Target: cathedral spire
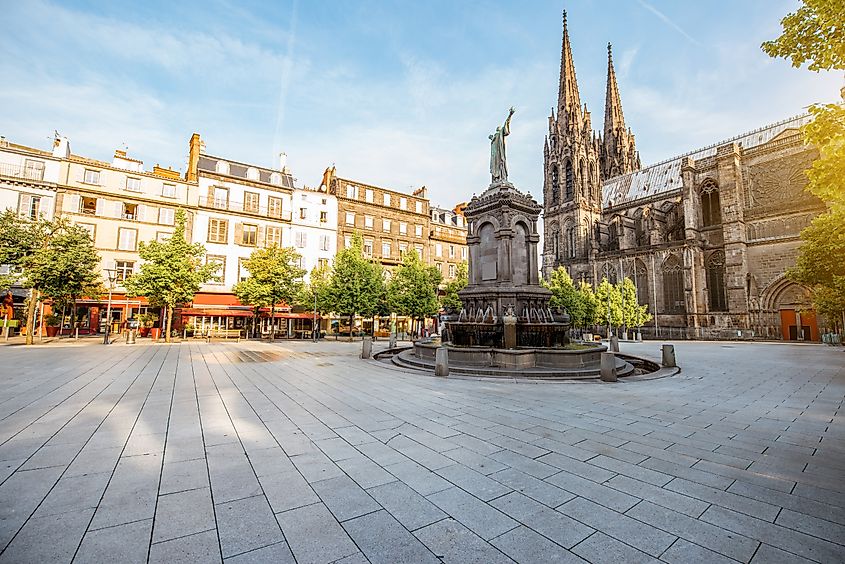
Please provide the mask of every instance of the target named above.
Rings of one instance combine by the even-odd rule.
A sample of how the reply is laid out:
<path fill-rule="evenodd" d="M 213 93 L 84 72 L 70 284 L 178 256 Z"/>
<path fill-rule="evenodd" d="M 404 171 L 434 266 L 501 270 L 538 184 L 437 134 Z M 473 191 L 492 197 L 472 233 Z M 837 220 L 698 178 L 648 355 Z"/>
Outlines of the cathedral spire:
<path fill-rule="evenodd" d="M 607 46 L 608 54 L 608 62 L 604 127 L 605 138 L 611 135 L 616 131 L 625 129 L 624 116 L 612 58 L 612 46 L 609 42 Z"/>
<path fill-rule="evenodd" d="M 579 112 L 581 104 L 575 71 L 567 24 L 567 14 L 565 10 L 563 13 L 563 32 L 561 62 L 559 90 L 558 113 L 566 115 L 568 119 L 572 119 L 572 113 Z"/>

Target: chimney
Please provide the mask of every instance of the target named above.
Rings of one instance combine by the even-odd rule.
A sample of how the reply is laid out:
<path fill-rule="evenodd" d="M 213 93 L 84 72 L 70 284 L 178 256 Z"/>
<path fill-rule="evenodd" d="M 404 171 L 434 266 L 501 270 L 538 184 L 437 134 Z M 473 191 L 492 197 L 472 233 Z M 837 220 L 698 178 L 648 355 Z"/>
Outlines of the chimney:
<path fill-rule="evenodd" d="M 189 154 L 186 173 L 185 174 L 186 181 L 197 182 L 197 173 L 199 157 L 202 151 L 202 142 L 198 133 L 194 133 L 191 138 L 189 144 Z"/>
<path fill-rule="evenodd" d="M 287 166 L 287 156 L 285 152 L 281 152 L 279 155 L 279 170 L 284 173 L 288 173 Z"/>
<path fill-rule="evenodd" d="M 68 138 L 57 134 L 55 138 L 52 152 L 53 156 L 59 158 L 68 158 L 71 154 L 69 142 Z"/>

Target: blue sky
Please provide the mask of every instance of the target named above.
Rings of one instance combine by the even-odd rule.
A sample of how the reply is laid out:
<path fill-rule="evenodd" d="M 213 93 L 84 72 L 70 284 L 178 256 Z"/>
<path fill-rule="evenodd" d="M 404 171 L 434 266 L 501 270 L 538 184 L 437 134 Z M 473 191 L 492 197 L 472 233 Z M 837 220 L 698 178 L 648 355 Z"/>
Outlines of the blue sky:
<path fill-rule="evenodd" d="M 300 184 L 316 185 L 325 167 L 335 163 L 340 175 L 400 190 L 427 185 L 434 201 L 449 206 L 483 190 L 489 184 L 487 135 L 504 119 L 508 106 L 516 106 L 508 148 L 510 179 L 522 189 L 539 196 L 542 186 L 542 148 L 549 112 L 556 103 L 561 39 L 561 10 L 566 8 L 582 101 L 589 105 L 595 130 L 602 129 L 608 40 L 612 43 L 626 121 L 635 133 L 643 164 L 652 163 L 801 112 L 811 102 L 837 100 L 843 76 L 792 69 L 786 61 L 770 59 L 758 49 L 762 41 L 779 35 L 781 17 L 798 6 L 797 0 L 709 0 L 703 3 L 653 0 L 485 1 L 345 1 L 71 2 L 0 0 L 2 42 L 0 46 L 0 134 L 15 142 L 47 149 L 54 128 L 70 138 L 74 153 L 106 160 L 123 144 L 150 168 L 157 163 L 184 169 L 190 134 L 200 132 L 211 154 L 271 167 L 282 150 Z"/>

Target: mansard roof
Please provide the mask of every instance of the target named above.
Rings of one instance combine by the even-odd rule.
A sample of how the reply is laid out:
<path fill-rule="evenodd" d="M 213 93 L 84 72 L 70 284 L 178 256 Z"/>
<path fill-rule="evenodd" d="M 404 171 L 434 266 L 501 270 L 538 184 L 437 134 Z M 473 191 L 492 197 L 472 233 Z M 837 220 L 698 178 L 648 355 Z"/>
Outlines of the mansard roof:
<path fill-rule="evenodd" d="M 198 171 L 217 174 L 217 163 L 223 161 L 229 165 L 229 172 L 226 176 L 234 177 L 240 179 L 256 181 L 267 184 L 280 185 L 287 188 L 294 188 L 294 179 L 289 173 L 264 167 L 253 165 L 205 154 L 200 154 L 198 162 Z M 248 169 L 255 169 L 258 173 L 258 178 L 253 179 L 249 178 Z M 278 175 L 279 183 L 273 181 L 273 174 Z"/>
<path fill-rule="evenodd" d="M 634 172 L 603 181 L 603 207 L 610 207 L 630 203 L 666 192 L 682 189 L 681 166 L 684 158 L 689 157 L 695 160 L 714 156 L 719 146 L 731 143 L 736 143 L 745 150 L 767 143 L 788 129 L 796 129 L 810 122 L 813 117 L 809 114 L 803 114 L 778 122 L 763 127 L 682 155 L 657 163 Z"/>

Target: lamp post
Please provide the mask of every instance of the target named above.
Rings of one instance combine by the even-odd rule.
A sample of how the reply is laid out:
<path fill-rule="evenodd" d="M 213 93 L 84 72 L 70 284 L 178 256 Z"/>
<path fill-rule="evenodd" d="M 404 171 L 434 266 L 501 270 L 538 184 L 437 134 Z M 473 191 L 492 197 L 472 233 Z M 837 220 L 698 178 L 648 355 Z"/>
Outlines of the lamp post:
<path fill-rule="evenodd" d="M 105 276 L 109 284 L 108 289 L 107 316 L 106 314 L 106 326 L 104 334 L 104 344 L 109 345 L 110 343 L 111 313 L 112 292 L 116 281 L 117 273 L 115 269 L 104 269 Z"/>
<path fill-rule="evenodd" d="M 318 341 L 319 329 L 317 326 L 317 295 L 316 290 L 312 285 L 312 290 L 314 294 L 314 311 L 312 323 L 312 338 L 315 343 Z"/>

